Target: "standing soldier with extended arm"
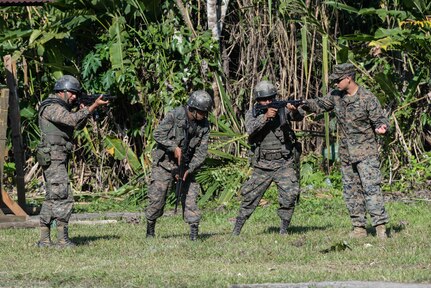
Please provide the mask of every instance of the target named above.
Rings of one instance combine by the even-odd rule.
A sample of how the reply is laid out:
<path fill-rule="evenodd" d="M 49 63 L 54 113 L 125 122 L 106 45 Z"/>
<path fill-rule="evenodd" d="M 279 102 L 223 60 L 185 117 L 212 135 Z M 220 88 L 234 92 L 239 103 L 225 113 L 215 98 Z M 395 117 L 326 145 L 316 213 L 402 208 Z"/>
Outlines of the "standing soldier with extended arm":
<path fill-rule="evenodd" d="M 201 89 L 191 94 L 186 106 L 177 108 L 169 112 L 156 129 L 154 133 L 154 138 L 157 143 L 157 147 L 152 152 L 153 163 L 150 184 L 148 190 L 149 203 L 146 209 L 147 226 L 146 237 L 155 237 L 155 230 L 156 220 L 162 216 L 168 192 L 172 187 L 173 181 L 184 181 L 177 196 L 181 197 L 181 201 L 185 220 L 190 226 L 190 239 L 193 241 L 197 240 L 198 232 L 198 227 L 201 215 L 197 205 L 197 199 L 199 191 L 199 185 L 195 179 L 195 174 L 197 170 L 203 163 L 207 155 L 209 134 L 209 123 L 207 119 L 208 114 L 212 107 L 212 100 L 209 94 Z M 180 166 L 185 167 L 182 179 L 179 179 L 180 175 Z"/>
<path fill-rule="evenodd" d="M 290 121 L 302 121 L 303 115 L 297 111 L 290 111 L 294 105 L 287 104 L 287 109 L 278 110 L 274 108 L 268 108 L 265 113 L 258 115 L 257 116 L 253 108 L 247 112 L 245 117 L 247 133 L 249 134 L 249 142 L 251 146 L 253 172 L 249 179 L 245 182 L 241 188 L 241 194 L 243 198 L 233 231 L 233 235 L 239 235 L 244 224 L 254 211 L 262 197 L 272 182 L 276 183 L 279 194 L 279 205 L 278 214 L 281 219 L 280 234 L 286 234 L 293 214 L 296 201 L 300 192 L 298 174 L 299 155 L 301 152 L 301 147 L 291 127 Z M 271 83 L 267 81 L 261 81 L 254 87 L 254 99 L 261 105 L 267 105 L 276 99 L 277 92 L 275 86 Z M 285 113 L 283 119 L 286 119 L 286 123 L 281 123 L 279 113 Z"/>
<path fill-rule="evenodd" d="M 388 216 L 385 210 L 383 197 L 380 189 L 381 179 L 378 155 L 378 145 L 376 139 L 376 134 L 385 134 L 389 126 L 389 121 L 384 115 L 378 99 L 369 91 L 358 85 L 355 81 L 355 70 L 353 65 L 345 63 L 336 66 L 329 78 L 337 86 L 327 96 L 315 99 L 307 100 L 303 110 L 314 111 L 333 111 L 336 115 L 340 131 L 340 147 L 339 151 L 344 192 L 344 197 L 354 229 L 350 234 L 351 237 L 358 238 L 367 236 L 366 225 L 366 212 L 369 213 L 378 238 L 383 239 L 387 238 L 385 225 L 388 221 Z"/>
<path fill-rule="evenodd" d="M 52 222 L 56 219 L 58 243 L 56 244 L 60 247 L 76 246 L 68 237 L 68 223 L 72 212 L 73 202 L 73 197 L 69 181 L 67 169 L 69 156 L 72 150 L 72 142 L 73 132 L 76 127 L 84 124 L 86 120 L 89 116 L 98 106 L 107 104 L 109 101 L 103 101 L 100 96 L 92 105 L 87 107 L 83 106 L 78 112 L 71 112 L 72 105 L 81 93 L 81 85 L 77 79 L 66 74 L 55 83 L 54 90 L 55 94 L 51 94 L 47 99 L 42 102 L 39 108 L 39 126 L 41 131 L 42 139 L 37 152 L 37 160 L 42 167 L 45 181 L 46 194 L 40 214 L 40 224 L 41 234 L 39 242 L 36 244 L 40 247 L 47 247 L 52 245 L 50 237 L 50 230 Z"/>

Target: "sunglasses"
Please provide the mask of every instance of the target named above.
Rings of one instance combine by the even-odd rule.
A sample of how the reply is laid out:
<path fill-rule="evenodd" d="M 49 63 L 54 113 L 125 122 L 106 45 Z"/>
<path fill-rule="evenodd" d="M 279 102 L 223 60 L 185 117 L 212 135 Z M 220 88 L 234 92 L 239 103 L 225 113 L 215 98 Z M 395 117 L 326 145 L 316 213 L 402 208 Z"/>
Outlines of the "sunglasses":
<path fill-rule="evenodd" d="M 344 77 L 342 78 L 341 78 L 333 80 L 333 83 L 336 84 L 337 84 L 343 80 L 347 78 L 348 77 Z"/>

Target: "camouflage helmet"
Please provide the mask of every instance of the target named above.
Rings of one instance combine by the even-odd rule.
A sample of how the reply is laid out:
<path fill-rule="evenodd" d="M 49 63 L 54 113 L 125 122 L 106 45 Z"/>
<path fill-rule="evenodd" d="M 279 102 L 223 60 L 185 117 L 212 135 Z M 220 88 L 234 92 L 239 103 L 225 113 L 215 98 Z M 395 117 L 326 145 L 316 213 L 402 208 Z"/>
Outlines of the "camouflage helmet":
<path fill-rule="evenodd" d="M 257 100 L 263 98 L 274 97 L 278 94 L 277 93 L 276 87 L 270 82 L 265 80 L 259 82 L 255 85 L 253 93 L 254 93 L 254 99 Z"/>
<path fill-rule="evenodd" d="M 82 93 L 81 92 L 81 86 L 79 82 L 75 77 L 69 75 L 65 75 L 56 81 L 56 82 L 54 86 L 54 90 L 55 92 L 68 91 L 78 94 Z"/>
<path fill-rule="evenodd" d="M 195 91 L 191 94 L 187 103 L 188 107 L 194 108 L 203 111 L 207 112 L 212 109 L 213 102 L 211 97 L 206 91 L 202 90 L 198 90 L 196 91 Z"/>

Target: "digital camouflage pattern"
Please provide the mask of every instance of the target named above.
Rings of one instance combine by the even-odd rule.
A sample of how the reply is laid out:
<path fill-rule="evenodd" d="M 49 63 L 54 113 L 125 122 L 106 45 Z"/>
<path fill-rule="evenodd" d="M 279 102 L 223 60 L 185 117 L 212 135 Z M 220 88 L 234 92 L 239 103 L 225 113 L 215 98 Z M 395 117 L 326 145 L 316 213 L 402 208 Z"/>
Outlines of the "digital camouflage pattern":
<path fill-rule="evenodd" d="M 344 192 L 343 196 L 350 215 L 353 226 L 358 227 L 365 227 L 367 223 L 366 218 L 366 212 L 368 211 L 371 217 L 372 225 L 375 226 L 382 224 L 386 224 L 388 221 L 388 214 L 385 212 L 383 196 L 380 190 L 381 179 L 380 172 L 379 161 L 377 157 L 371 157 L 362 161 L 347 165 L 342 165 L 341 169 L 344 188 Z"/>
<path fill-rule="evenodd" d="M 332 74 L 329 76 L 329 80 L 332 81 L 344 78 L 344 77 L 353 75 L 354 73 L 355 75 L 355 68 L 353 64 L 347 63 L 342 63 L 344 64 L 339 64 L 334 66 Z"/>
<path fill-rule="evenodd" d="M 39 112 L 39 124 L 42 135 L 42 147 L 50 147 L 50 165 L 42 167 L 45 181 L 46 193 L 44 202 L 43 202 L 40 214 L 40 222 L 41 226 L 49 226 L 55 220 L 67 223 L 71 215 L 73 204 L 73 197 L 70 186 L 67 170 L 68 158 L 72 148 L 72 142 L 73 131 L 78 125 L 82 125 L 88 117 L 89 113 L 88 109 L 82 109 L 76 112 L 71 112 L 67 105 L 60 105 L 61 102 L 49 102 L 42 103 Z M 62 100 L 55 95 L 50 95 L 45 101 L 53 99 Z M 50 103 L 46 105 L 43 104 Z"/>
<path fill-rule="evenodd" d="M 162 216 L 168 192 L 172 191 L 174 179 L 172 174 L 172 170 L 178 169 L 177 160 L 174 156 L 174 151 L 176 147 L 182 147 L 185 140 L 184 128 L 187 124 L 187 120 L 186 107 L 179 107 L 167 113 L 154 132 L 154 138 L 157 143 L 157 147 L 152 152 L 153 163 L 152 167 L 152 171 L 148 193 L 149 203 L 145 210 L 147 220 L 153 221 Z M 207 155 L 209 134 L 209 124 L 207 119 L 200 121 L 189 121 L 189 128 L 188 132 L 189 142 L 189 148 L 186 157 L 187 158 L 189 175 L 186 180 L 183 192 L 183 197 L 185 197 L 184 217 L 186 222 L 190 224 L 199 222 L 201 215 L 197 205 L 197 198 L 200 188 L 193 175 L 196 171 L 203 163 Z"/>
<path fill-rule="evenodd" d="M 340 143 L 339 152 L 340 158 L 343 163 L 353 163 L 361 161 L 372 156 L 378 156 L 378 147 L 376 138 L 375 129 L 384 124 L 389 128 L 389 121 L 385 116 L 378 100 L 371 92 L 361 87 L 360 87 L 354 96 L 345 96 L 343 92 L 336 90 L 331 91 L 326 97 L 306 100 L 306 105 L 310 111 L 319 112 L 323 109 L 325 111 L 334 111 L 340 129 Z"/>
<path fill-rule="evenodd" d="M 251 145 L 251 161 L 253 168 L 253 172 L 247 181 L 242 185 L 241 189 L 242 201 L 238 215 L 239 218 L 249 218 L 258 205 L 260 200 L 273 181 L 277 185 L 279 196 L 278 198 L 280 206 L 278 210 L 278 214 L 281 219 L 290 221 L 294 211 L 296 200 L 300 192 L 299 188 L 298 165 L 300 149 L 290 123 L 292 121 L 301 121 L 303 118 L 303 113 L 298 111 L 290 112 L 286 109 L 286 114 L 287 124 L 281 127 L 279 117 L 274 118 L 266 121 L 263 114 L 253 118 L 253 111 L 249 110 L 246 114 L 246 128 L 249 135 L 249 141 Z"/>
<path fill-rule="evenodd" d="M 365 212 L 368 211 L 372 218 L 373 225 L 388 223 L 388 217 L 384 207 L 382 194 L 380 189 L 381 177 L 378 158 L 378 145 L 376 137 L 375 129 L 384 124 L 389 128 L 389 121 L 385 116 L 378 100 L 371 92 L 359 86 L 358 92 L 351 96 L 347 96 L 344 92 L 337 90 L 333 90 L 325 97 L 314 99 L 310 99 L 306 101 L 306 108 L 311 111 L 318 112 L 323 111 L 334 111 L 339 126 L 340 138 L 339 154 L 342 166 L 341 170 L 343 175 L 344 198 L 354 226 L 365 226 L 366 222 Z"/>

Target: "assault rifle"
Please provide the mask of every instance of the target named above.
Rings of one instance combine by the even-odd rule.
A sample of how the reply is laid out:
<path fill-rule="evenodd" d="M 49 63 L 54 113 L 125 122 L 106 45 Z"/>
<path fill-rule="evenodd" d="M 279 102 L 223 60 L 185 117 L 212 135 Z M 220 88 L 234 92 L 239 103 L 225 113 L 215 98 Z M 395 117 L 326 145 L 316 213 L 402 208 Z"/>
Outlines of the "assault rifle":
<path fill-rule="evenodd" d="M 280 125 L 282 126 L 286 124 L 285 109 L 287 104 L 290 104 L 296 107 L 297 107 L 306 103 L 302 100 L 281 100 L 279 101 L 275 100 L 266 105 L 262 105 L 258 103 L 256 103 L 253 109 L 253 117 L 256 117 L 267 112 L 268 108 L 273 108 L 278 109 L 278 113 L 280 121 Z"/>
<path fill-rule="evenodd" d="M 185 199 L 183 196 L 183 187 L 185 184 L 183 179 L 184 175 L 187 170 L 188 155 L 189 143 L 188 122 L 184 128 L 184 138 L 183 142 L 181 146 L 181 156 L 179 165 L 178 169 L 174 169 L 173 174 L 174 177 L 178 175 L 178 178 L 176 183 L 175 196 L 176 196 L 175 207 L 174 213 L 176 214 L 178 205 L 181 200 L 183 219 L 184 217 L 185 203 Z"/>
<path fill-rule="evenodd" d="M 102 94 L 104 93 L 100 94 L 82 94 L 76 101 L 76 102 L 79 107 L 81 103 L 82 104 L 85 106 L 89 106 L 93 104 L 100 96 L 104 96 L 102 98 L 102 100 L 107 101 L 111 101 L 116 99 L 118 97 L 113 95 L 107 94 Z"/>

